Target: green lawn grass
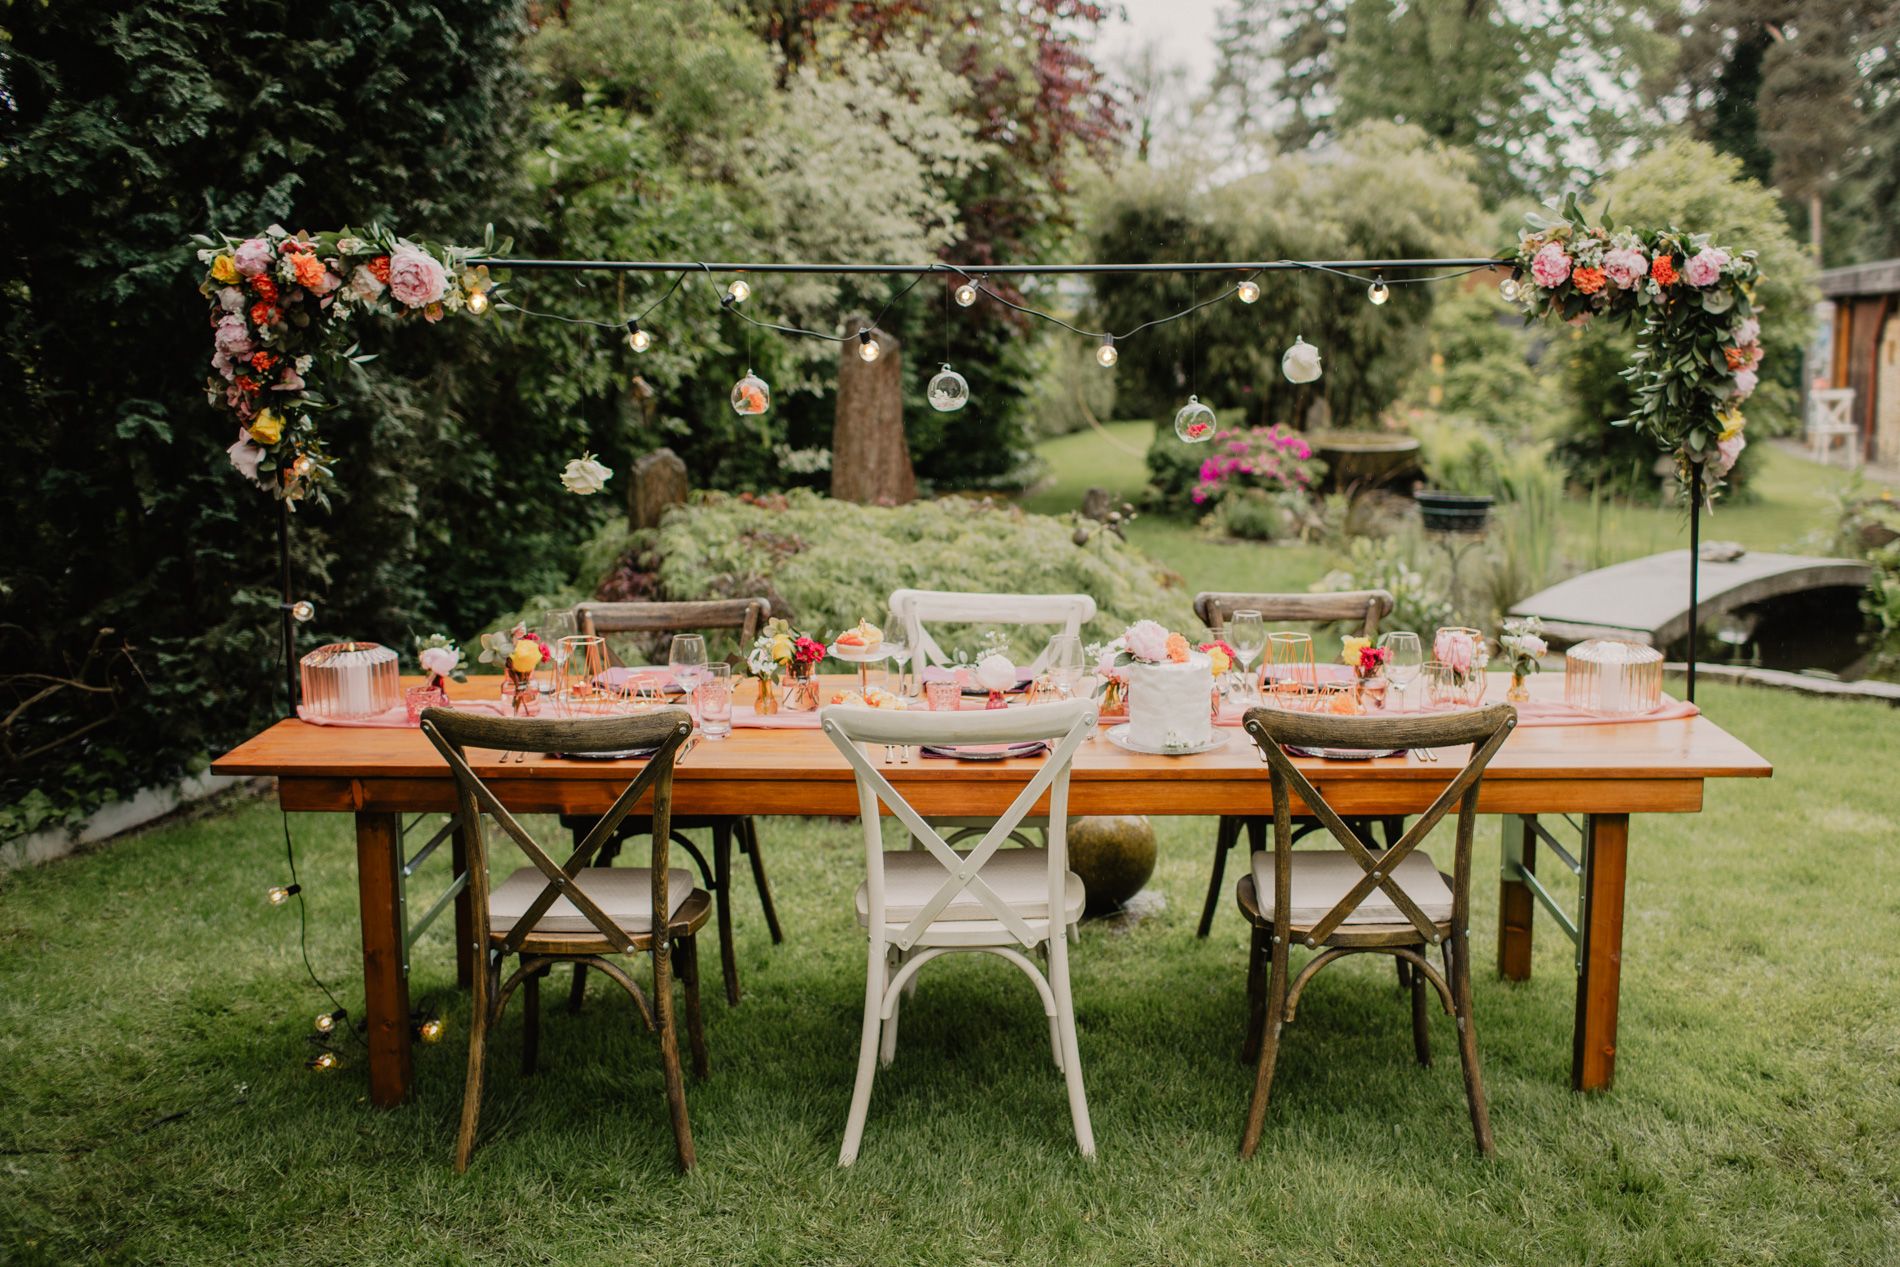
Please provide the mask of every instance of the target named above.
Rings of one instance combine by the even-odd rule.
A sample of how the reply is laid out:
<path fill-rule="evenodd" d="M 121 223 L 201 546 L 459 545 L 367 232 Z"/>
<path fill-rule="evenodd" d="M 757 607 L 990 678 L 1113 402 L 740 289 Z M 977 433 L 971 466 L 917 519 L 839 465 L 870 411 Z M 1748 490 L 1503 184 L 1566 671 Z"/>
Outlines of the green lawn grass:
<path fill-rule="evenodd" d="M 1472 1155 L 1449 1023 L 1435 1018 L 1436 1066 L 1411 1065 L 1406 1011 L 1381 960 L 1342 965 L 1317 981 L 1289 1034 L 1262 1153 L 1250 1164 L 1234 1155 L 1249 1079 L 1235 1058 L 1244 1013 L 1241 921 L 1227 905 L 1207 943 L 1193 937 L 1212 823 L 1160 821 L 1162 913 L 1132 926 L 1089 923 L 1074 955 L 1081 1047 L 1101 1157 L 1077 1158 L 1035 997 L 1006 964 L 934 965 L 906 1016 L 897 1065 L 880 1076 L 860 1165 L 834 1169 L 853 1068 L 864 963 L 849 898 L 862 869 L 850 824 L 769 819 L 763 826 L 789 939 L 772 948 L 747 888 L 740 891 L 739 949 L 748 995 L 739 1009 L 708 1003 L 714 1078 L 688 1088 L 701 1166 L 675 1177 L 654 1046 L 619 995 L 598 983 L 578 1019 L 549 1004 L 541 1075 L 524 1081 L 514 1061 L 519 1012 L 503 1023 L 475 1167 L 460 1178 L 449 1167 L 468 1023 L 444 934 L 431 932 L 416 953 L 415 994 L 450 1020 L 445 1041 L 418 1049 L 416 1100 L 395 1112 L 370 1108 L 360 1060 L 326 1076 L 303 1068 L 312 1017 L 326 1006 L 301 973 L 294 907 L 267 908 L 261 891 L 284 876 L 278 814 L 255 800 L 0 881 L 0 1261 L 12 1263 L 1306 1263 L 1880 1264 L 1900 1259 L 1900 997 L 1893 988 L 1900 919 L 1891 837 L 1900 788 L 1866 776 L 1865 755 L 1900 747 L 1900 717 L 1885 707 L 1705 687 L 1710 714 L 1778 763 L 1774 781 L 1711 785 L 1703 814 L 1638 819 L 1634 830 L 1617 1089 L 1588 1099 L 1569 1092 L 1570 949 L 1546 921 L 1529 984 L 1477 977 L 1477 1015 L 1500 1157 L 1487 1165 Z M 345 818 L 295 815 L 316 967 L 357 1007 L 353 856 Z M 1488 828 L 1476 887 L 1475 941 L 1487 966 L 1495 943 Z"/>

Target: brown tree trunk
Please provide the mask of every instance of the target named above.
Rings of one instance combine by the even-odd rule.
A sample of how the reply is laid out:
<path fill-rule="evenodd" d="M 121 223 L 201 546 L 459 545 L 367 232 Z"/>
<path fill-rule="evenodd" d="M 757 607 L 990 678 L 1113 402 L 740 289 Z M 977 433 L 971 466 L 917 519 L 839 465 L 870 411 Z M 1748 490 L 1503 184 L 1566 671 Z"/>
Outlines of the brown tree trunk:
<path fill-rule="evenodd" d="M 833 443 L 831 494 L 834 498 L 872 504 L 900 504 L 915 500 L 916 484 L 906 442 L 903 419 L 901 345 L 883 332 L 875 335 L 882 352 L 877 361 L 867 363 L 860 357 L 858 333 L 862 323 L 855 321 L 848 326 L 846 343 L 842 344 Z"/>
<path fill-rule="evenodd" d="M 640 457 L 633 463 L 628 493 L 630 522 L 635 530 L 657 527 L 665 511 L 686 501 L 689 490 L 687 469 L 683 461 L 669 448 L 663 447 Z"/>

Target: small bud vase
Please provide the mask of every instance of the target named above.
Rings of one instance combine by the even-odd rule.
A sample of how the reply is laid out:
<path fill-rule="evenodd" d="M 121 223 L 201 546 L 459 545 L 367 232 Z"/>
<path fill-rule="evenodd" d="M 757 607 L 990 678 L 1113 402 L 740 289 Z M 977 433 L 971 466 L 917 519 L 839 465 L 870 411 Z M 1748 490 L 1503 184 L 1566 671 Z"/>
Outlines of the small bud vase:
<path fill-rule="evenodd" d="M 759 716 L 772 716 L 778 714 L 781 705 L 778 682 L 768 677 L 756 678 L 758 690 L 754 703 L 755 714 Z"/>
<path fill-rule="evenodd" d="M 1528 702 L 1530 698 L 1525 674 L 1514 669 L 1506 696 L 1507 701 L 1515 704 Z"/>

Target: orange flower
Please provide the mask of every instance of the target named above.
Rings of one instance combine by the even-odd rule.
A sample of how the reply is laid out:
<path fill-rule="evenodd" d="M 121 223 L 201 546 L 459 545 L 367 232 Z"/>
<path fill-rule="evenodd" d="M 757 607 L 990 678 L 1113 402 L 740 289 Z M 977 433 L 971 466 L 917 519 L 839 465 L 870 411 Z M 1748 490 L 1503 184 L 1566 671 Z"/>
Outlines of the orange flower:
<path fill-rule="evenodd" d="M 389 255 L 381 255 L 371 259 L 366 266 L 371 274 L 379 281 L 387 285 L 389 280 L 391 263 Z"/>
<path fill-rule="evenodd" d="M 1675 284 L 1678 279 L 1678 273 L 1670 256 L 1666 254 L 1658 254 L 1653 261 L 1650 272 L 1651 276 L 1659 285 L 1667 287 Z"/>
<path fill-rule="evenodd" d="M 275 302 L 279 296 L 278 288 L 272 278 L 264 274 L 259 274 L 251 278 L 250 283 L 253 290 L 259 299 L 265 302 Z"/>
<path fill-rule="evenodd" d="M 271 303 L 261 301 L 252 305 L 249 314 L 252 324 L 258 327 L 266 327 L 275 323 L 278 317 L 278 311 Z"/>
<path fill-rule="evenodd" d="M 1744 367 L 1749 359 L 1749 354 L 1740 347 L 1730 346 L 1722 348 L 1728 369 L 1735 370 Z"/>
<path fill-rule="evenodd" d="M 1178 633 L 1169 633 L 1166 642 L 1166 653 L 1169 661 L 1175 663 L 1186 663 L 1189 657 L 1189 645 L 1185 637 Z"/>
<path fill-rule="evenodd" d="M 292 255 L 290 259 L 297 283 L 307 289 L 318 290 L 323 286 L 326 275 L 325 267 L 314 254 L 300 252 Z"/>
<path fill-rule="evenodd" d="M 271 352 L 259 350 L 250 357 L 250 363 L 254 369 L 260 372 L 267 372 L 275 362 L 277 358 Z"/>
<path fill-rule="evenodd" d="M 1573 271 L 1571 279 L 1578 291 L 1586 295 L 1597 293 L 1603 289 L 1608 278 L 1604 270 L 1598 268 L 1580 267 Z"/>

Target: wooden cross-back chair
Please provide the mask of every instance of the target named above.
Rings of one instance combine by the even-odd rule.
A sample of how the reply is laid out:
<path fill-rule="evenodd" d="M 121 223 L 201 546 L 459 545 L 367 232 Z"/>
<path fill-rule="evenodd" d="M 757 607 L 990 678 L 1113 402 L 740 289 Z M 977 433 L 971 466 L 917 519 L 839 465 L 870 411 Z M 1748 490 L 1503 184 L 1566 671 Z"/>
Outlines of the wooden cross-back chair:
<path fill-rule="evenodd" d="M 674 840 L 695 860 L 704 888 L 714 896 L 723 982 L 729 1005 L 739 1003 L 741 991 L 732 927 L 731 892 L 731 854 L 735 839 L 741 855 L 747 858 L 773 944 L 783 943 L 783 936 L 766 873 L 755 820 L 748 815 L 695 815 L 673 817 Z M 772 612 L 770 601 L 762 596 L 729 599 L 673 602 L 587 602 L 575 608 L 576 626 L 583 634 L 603 636 L 620 633 L 666 634 L 733 630 L 743 656 Z M 644 834 L 645 824 L 633 822 L 603 850 L 601 865 L 611 865 L 627 837 Z M 579 1010 L 585 990 L 585 968 L 575 972 L 569 1004 L 571 1010 Z M 713 849 L 711 862 L 685 831 L 708 831 Z M 587 827 L 587 819 L 564 815 L 562 821 L 578 838 Z"/>
<path fill-rule="evenodd" d="M 900 589 L 890 595 L 889 604 L 894 614 L 903 622 L 918 667 L 947 665 L 954 659 L 930 634 L 927 623 L 1024 626 L 1058 625 L 1064 633 L 1075 635 L 1096 615 L 1096 602 L 1087 594 L 1030 595 Z M 1046 645 L 1022 671 L 1031 677 L 1046 668 L 1047 650 Z"/>
<path fill-rule="evenodd" d="M 1262 708 L 1250 709 L 1244 722 L 1269 764 L 1275 815 L 1275 848 L 1252 854 L 1252 866 L 1236 887 L 1236 901 L 1253 929 L 1248 959 L 1249 1016 L 1242 1059 L 1256 1061 L 1255 1082 L 1239 1151 L 1250 1158 L 1260 1141 L 1283 1026 L 1292 1023 L 1301 994 L 1317 973 L 1342 957 L 1362 953 L 1387 954 L 1409 966 L 1414 1049 L 1420 1065 L 1430 1065 L 1425 988 L 1431 984 L 1456 1022 L 1469 1112 L 1477 1148 L 1487 1158 L 1495 1153 L 1476 1046 L 1468 933 L 1472 839 L 1482 774 L 1516 725 L 1515 708 L 1499 705 L 1470 712 L 1422 717 L 1372 718 L 1297 714 Z M 1361 749 L 1474 746 L 1471 757 L 1398 841 L 1381 851 L 1337 813 L 1283 750 L 1285 746 Z M 1417 847 L 1455 806 L 1456 822 L 1453 872 L 1443 876 Z M 1292 811 L 1295 798 L 1329 833 L 1338 847 L 1295 851 Z M 1296 944 L 1319 952 L 1292 975 L 1291 948 Z M 1441 976 L 1427 957 L 1434 945 L 1443 951 L 1446 972 Z"/>
<path fill-rule="evenodd" d="M 438 709 L 424 710 L 420 728 L 448 762 L 456 784 L 457 813 L 466 830 L 474 942 L 481 956 L 474 982 L 468 1069 L 455 1158 L 458 1173 L 467 1169 L 479 1121 L 488 1038 L 517 987 L 524 987 L 523 1073 L 534 1074 L 539 1038 L 539 981 L 558 962 L 596 968 L 630 994 L 648 1029 L 656 1029 L 679 1167 L 690 1170 L 695 1157 L 680 1067 L 672 984 L 675 960 L 685 993 L 687 1025 L 695 1074 L 704 1079 L 709 1070 L 700 1003 L 696 937 L 711 913 L 709 895 L 693 885 L 691 873 L 669 867 L 671 782 L 676 756 L 693 728 L 688 713 L 667 707 L 642 716 L 606 719 L 511 719 Z M 641 771 L 561 863 L 510 813 L 470 764 L 470 747 L 545 754 L 652 750 Z M 589 865 L 619 833 L 637 803 L 650 792 L 652 855 L 649 868 L 612 868 Z M 531 863 L 492 885 L 485 822 L 491 817 Z M 652 1006 L 616 957 L 647 955 L 652 964 Z M 512 975 L 502 978 L 510 955 L 520 960 Z"/>
<path fill-rule="evenodd" d="M 1068 966 L 1067 934 L 1081 916 L 1085 895 L 1082 881 L 1068 868 L 1066 836 L 1068 784 L 1074 753 L 1095 722 L 1093 702 L 1074 700 L 991 711 L 908 713 L 861 707 L 829 707 L 821 712 L 821 726 L 856 773 L 868 876 L 856 893 L 857 918 L 869 936 L 866 993 L 857 1074 L 838 1164 L 851 1166 L 859 1152 L 876 1068 L 894 1060 L 900 999 L 922 965 L 948 953 L 971 952 L 994 954 L 1019 968 L 1036 988 L 1048 1019 L 1052 1056 L 1065 1077 L 1074 1132 L 1082 1155 L 1094 1156 L 1094 1144 L 1081 1075 Z M 1051 751 L 1002 815 L 993 819 L 975 846 L 961 853 L 903 797 L 861 746 L 991 744 L 1048 741 Z M 1045 791 L 1048 797 L 1048 847 L 1003 848 Z M 884 851 L 879 806 L 887 807 L 922 848 Z M 1047 958 L 1046 976 L 1025 953 L 1038 951 Z"/>
<path fill-rule="evenodd" d="M 1390 592 L 1377 589 L 1328 593 L 1274 593 L 1200 592 L 1193 601 L 1195 614 L 1217 639 L 1224 637 L 1224 627 L 1236 611 L 1256 609 L 1267 623 L 1320 623 L 1361 622 L 1361 636 L 1376 640 L 1381 624 L 1396 605 Z M 1252 851 L 1265 848 L 1265 832 L 1270 820 L 1260 816 L 1221 815 L 1218 821 L 1213 864 L 1196 936 L 1207 938 L 1220 901 L 1227 856 L 1245 829 Z M 1402 818 L 1381 819 L 1388 843 L 1402 828 Z M 1316 821 L 1301 823 L 1297 834 L 1304 835 L 1318 828 Z M 1407 980 L 1401 965 L 1401 984 Z M 1256 680 L 1261 665 L 1254 665 Z"/>

